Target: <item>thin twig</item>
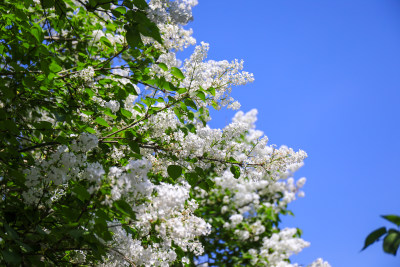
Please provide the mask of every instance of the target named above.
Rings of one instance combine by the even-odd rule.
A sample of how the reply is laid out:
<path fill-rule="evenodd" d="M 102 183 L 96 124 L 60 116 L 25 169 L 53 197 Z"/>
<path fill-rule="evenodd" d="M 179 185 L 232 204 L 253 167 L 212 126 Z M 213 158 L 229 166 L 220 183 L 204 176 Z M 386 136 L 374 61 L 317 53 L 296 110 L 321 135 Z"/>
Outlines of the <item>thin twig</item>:
<path fill-rule="evenodd" d="M 147 113 L 144 117 L 126 126 L 121 129 L 111 133 L 99 139 L 100 142 L 103 142 L 101 141 L 118 133 L 128 129 L 145 120 L 149 118 L 151 116 L 148 114 Z M 167 105 L 163 108 L 159 110 L 154 112 L 153 114 L 156 114 L 165 110 L 166 109 L 170 108 L 172 106 L 188 97 L 188 95 L 186 95 L 179 100 L 173 101 L 173 103 Z"/>
<path fill-rule="evenodd" d="M 66 41 L 75 41 L 79 39 L 75 38 L 68 38 L 60 36 L 45 36 L 44 39 L 47 40 L 52 40 L 57 41 L 55 40 L 59 41 L 57 40 Z"/>
<path fill-rule="evenodd" d="M 136 267 L 135 263 L 124 255 L 123 253 L 113 248 L 110 248 L 110 249 L 118 254 L 124 258 L 124 260 L 125 260 L 133 266 Z"/>

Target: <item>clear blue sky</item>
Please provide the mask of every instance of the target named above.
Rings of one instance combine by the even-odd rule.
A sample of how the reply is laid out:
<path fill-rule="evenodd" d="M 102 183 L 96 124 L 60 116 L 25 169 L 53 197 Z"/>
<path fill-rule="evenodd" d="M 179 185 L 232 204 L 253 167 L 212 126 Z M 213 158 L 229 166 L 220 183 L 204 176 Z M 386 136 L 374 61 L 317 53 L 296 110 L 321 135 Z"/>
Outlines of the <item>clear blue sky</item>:
<path fill-rule="evenodd" d="M 389 267 L 400 266 L 400 254 L 397 258 L 382 252 L 381 243 L 359 252 L 368 233 L 383 225 L 390 225 L 380 218 L 381 214 L 400 214 L 399 200 L 400 184 L 400 55 L 400 0 L 258 0 L 247 1 L 231 0 L 199 0 L 199 4 L 194 10 L 195 21 L 188 26 L 193 27 L 196 40 L 210 43 L 209 58 L 220 60 L 244 59 L 246 69 L 255 74 L 255 82 L 248 86 L 235 88 L 233 96 L 241 102 L 243 112 L 256 107 L 259 111 L 257 128 L 264 131 L 272 143 L 304 149 L 310 155 L 297 177 L 307 176 L 306 197 L 293 202 L 291 207 L 295 214 L 295 218 L 284 218 L 284 225 L 299 227 L 304 231 L 304 239 L 311 242 L 311 246 L 292 258 L 297 263 L 308 264 L 318 257 L 322 257 L 336 267 Z M 213 113 L 212 127 L 222 127 L 231 120 L 232 112 Z"/>

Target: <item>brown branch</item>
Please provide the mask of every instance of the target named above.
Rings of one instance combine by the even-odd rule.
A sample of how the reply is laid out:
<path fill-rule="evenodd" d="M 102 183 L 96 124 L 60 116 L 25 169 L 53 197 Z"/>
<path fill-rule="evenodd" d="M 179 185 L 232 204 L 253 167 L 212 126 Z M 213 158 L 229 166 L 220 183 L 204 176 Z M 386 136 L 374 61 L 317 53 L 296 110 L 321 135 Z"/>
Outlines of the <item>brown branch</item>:
<path fill-rule="evenodd" d="M 110 249 L 118 254 L 123 257 L 125 261 L 126 261 L 133 266 L 136 267 L 135 263 L 124 255 L 124 254 L 116 249 L 112 248 L 110 248 Z"/>
<path fill-rule="evenodd" d="M 52 40 L 57 41 L 55 40 L 59 41 L 57 40 L 66 41 L 75 41 L 79 39 L 75 38 L 68 38 L 60 36 L 45 36 L 44 39 L 47 40 Z"/>
<path fill-rule="evenodd" d="M 252 163 L 246 164 L 243 162 L 232 162 L 220 159 L 211 158 L 207 157 L 200 156 L 195 158 L 204 161 L 209 161 L 218 162 L 222 164 L 227 164 L 236 165 L 242 167 L 264 167 L 267 163 L 267 162 L 261 163 Z M 156 144 L 139 144 L 139 147 L 144 148 L 156 150 L 161 150 L 170 152 L 174 152 L 179 151 L 169 148 L 162 147 Z M 271 163 L 277 159 L 273 159 L 272 161 L 268 162 L 269 163 Z M 108 141 L 111 142 L 118 142 L 116 141 Z"/>
<path fill-rule="evenodd" d="M 19 74 L 35 73 L 42 73 L 42 71 L 28 71 L 30 70 L 26 71 L 12 72 L 0 72 L 0 76 L 13 76 Z"/>
<path fill-rule="evenodd" d="M 141 81 L 135 81 L 138 83 L 148 87 L 152 88 L 156 90 L 163 91 L 161 92 L 166 93 L 166 90 L 162 89 L 156 87 Z"/>
<path fill-rule="evenodd" d="M 29 147 L 18 150 L 18 152 L 24 152 L 32 150 L 35 150 L 37 148 L 49 146 L 61 144 L 57 142 L 46 142 L 48 143 L 44 143 Z"/>
<path fill-rule="evenodd" d="M 110 58 L 103 62 L 98 63 L 98 64 L 93 67 L 94 68 L 98 67 L 99 65 L 106 64 L 113 60 L 113 59 L 117 57 L 129 48 L 129 47 L 130 46 L 126 45 L 120 50 L 122 51 L 120 51 Z"/>

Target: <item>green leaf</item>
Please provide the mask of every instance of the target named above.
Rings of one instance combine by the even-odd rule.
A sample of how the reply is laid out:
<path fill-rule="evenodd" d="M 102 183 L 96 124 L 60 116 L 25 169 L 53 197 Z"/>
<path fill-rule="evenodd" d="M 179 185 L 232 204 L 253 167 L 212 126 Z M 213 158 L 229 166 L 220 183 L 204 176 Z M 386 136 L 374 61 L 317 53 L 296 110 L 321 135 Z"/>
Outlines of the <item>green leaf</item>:
<path fill-rule="evenodd" d="M 211 188 L 215 187 L 215 182 L 214 181 L 210 179 L 206 179 L 206 182 L 209 186 Z"/>
<path fill-rule="evenodd" d="M 56 14 L 61 18 L 65 17 L 65 16 L 67 12 L 67 7 L 65 1 L 59 1 L 57 0 L 55 7 Z"/>
<path fill-rule="evenodd" d="M 112 239 L 112 235 L 110 232 L 108 227 L 107 226 L 107 222 L 104 220 L 100 219 L 96 219 L 95 221 L 94 230 L 95 233 L 104 240 L 107 241 L 113 240 Z"/>
<path fill-rule="evenodd" d="M 141 39 L 140 34 L 136 26 L 137 25 L 133 26 L 131 25 L 127 27 L 126 35 L 126 39 L 128 43 L 132 48 L 137 47 L 142 44 L 142 40 Z"/>
<path fill-rule="evenodd" d="M 385 227 L 381 227 L 381 228 L 375 230 L 368 235 L 365 241 L 364 247 L 361 249 L 363 250 L 365 249 L 373 243 L 375 242 L 383 235 L 387 232 Z"/>
<path fill-rule="evenodd" d="M 129 111 L 123 108 L 120 109 L 122 115 L 129 119 L 132 117 L 132 113 Z"/>
<path fill-rule="evenodd" d="M 195 133 L 196 133 L 196 127 L 192 124 L 188 124 L 184 126 L 186 127 L 184 128 L 187 128 L 190 132 Z M 189 116 L 194 113 L 189 112 L 188 114 Z M 190 117 L 189 119 L 191 119 Z"/>
<path fill-rule="evenodd" d="M 35 24 L 31 27 L 30 33 L 36 38 L 39 43 L 41 43 L 43 40 L 42 28 L 39 25 Z"/>
<path fill-rule="evenodd" d="M 101 43 L 102 43 L 109 47 L 109 48 L 113 48 L 113 46 L 110 40 L 104 36 L 103 35 L 100 39 Z"/>
<path fill-rule="evenodd" d="M 128 142 L 129 147 L 133 150 L 131 151 L 133 151 L 138 154 L 140 154 L 140 148 L 138 143 L 130 140 Z"/>
<path fill-rule="evenodd" d="M 14 240 L 18 240 L 19 238 L 18 233 L 17 235 L 17 231 L 16 233 L 15 230 L 6 223 L 4 223 L 4 226 L 8 236 L 12 238 Z"/>
<path fill-rule="evenodd" d="M 1 253 L 3 256 L 3 258 L 7 263 L 12 264 L 19 265 L 21 261 L 21 259 L 20 255 L 12 251 L 8 250 L 2 250 Z"/>
<path fill-rule="evenodd" d="M 67 232 L 74 238 L 74 239 L 79 240 L 80 237 L 83 236 L 83 235 L 85 231 L 82 229 L 73 229 Z"/>
<path fill-rule="evenodd" d="M 85 130 L 90 133 L 92 134 L 96 134 L 96 132 L 93 128 L 89 127 L 86 127 Z"/>
<path fill-rule="evenodd" d="M 41 0 L 41 2 L 43 9 L 45 9 L 50 8 L 54 6 L 55 2 L 54 0 Z"/>
<path fill-rule="evenodd" d="M 198 91 L 196 95 L 198 97 L 203 101 L 207 100 L 206 99 L 206 96 L 205 95 L 202 91 Z"/>
<path fill-rule="evenodd" d="M 107 23 L 106 28 L 111 31 L 115 31 L 116 29 L 116 25 L 112 23 Z"/>
<path fill-rule="evenodd" d="M 162 63 L 158 63 L 158 65 L 162 70 L 167 71 L 168 71 L 168 68 L 166 64 Z"/>
<path fill-rule="evenodd" d="M 184 94 L 183 93 L 187 92 L 187 89 L 185 88 L 178 88 L 180 89 L 176 91 L 180 94 Z"/>
<path fill-rule="evenodd" d="M 231 173 L 235 176 L 233 177 L 237 179 L 240 177 L 240 168 L 238 166 L 234 165 L 232 165 L 230 169 Z"/>
<path fill-rule="evenodd" d="M 129 217 L 135 220 L 136 220 L 136 216 L 134 211 L 132 209 L 130 205 L 125 201 L 121 199 L 116 201 L 113 204 L 117 210 L 118 210 L 124 214 L 128 215 Z"/>
<path fill-rule="evenodd" d="M 34 250 L 28 245 L 20 241 L 16 240 L 16 242 L 21 248 L 24 252 L 30 252 Z"/>
<path fill-rule="evenodd" d="M 62 67 L 58 65 L 55 61 L 52 61 L 52 62 L 49 66 L 50 71 L 54 73 L 56 73 L 62 70 Z"/>
<path fill-rule="evenodd" d="M 197 173 L 191 172 L 187 173 L 185 173 L 185 177 L 188 182 L 192 187 L 196 186 L 199 179 L 199 175 L 198 177 Z"/>
<path fill-rule="evenodd" d="M 87 189 L 80 185 L 78 185 L 72 190 L 81 201 L 84 201 L 90 199 L 90 195 L 87 190 Z"/>
<path fill-rule="evenodd" d="M 96 94 L 89 88 L 85 88 L 85 92 L 91 97 L 92 97 Z"/>
<path fill-rule="evenodd" d="M 218 110 L 218 103 L 213 100 L 212 103 L 213 108 L 217 110 Z"/>
<path fill-rule="evenodd" d="M 387 236 L 384 238 L 383 245 L 383 250 L 387 253 L 391 254 L 396 255 L 398 248 L 400 244 L 400 232 L 394 229 L 390 229 Z"/>
<path fill-rule="evenodd" d="M 192 99 L 186 98 L 184 101 L 185 104 L 190 107 L 194 109 L 195 110 L 197 110 L 197 106 L 196 105 Z"/>
<path fill-rule="evenodd" d="M 185 103 L 181 102 L 180 105 L 181 109 L 184 111 L 188 111 L 187 107 Z"/>
<path fill-rule="evenodd" d="M 132 84 L 128 83 L 125 85 L 125 88 L 128 92 L 133 94 L 134 95 L 138 95 L 138 93 L 135 88 L 134 88 Z"/>
<path fill-rule="evenodd" d="M 142 10 L 146 10 L 148 7 L 148 5 L 145 0 L 132 0 L 133 4 L 138 8 Z"/>
<path fill-rule="evenodd" d="M 110 127 L 110 126 L 103 118 L 99 117 L 97 117 L 95 121 L 99 124 L 105 127 Z"/>
<path fill-rule="evenodd" d="M 397 225 L 398 226 L 400 226 L 400 217 L 396 215 L 382 215 L 381 217 Z"/>
<path fill-rule="evenodd" d="M 175 67 L 172 67 L 171 70 L 171 74 L 175 77 L 179 79 L 184 79 L 185 77 L 180 69 Z"/>
<path fill-rule="evenodd" d="M 118 117 L 112 113 L 110 109 L 108 110 L 107 110 L 103 113 L 106 115 L 114 119 L 115 119 Z"/>
<path fill-rule="evenodd" d="M 205 176 L 205 174 L 202 168 L 198 167 L 195 167 L 195 169 L 196 173 L 200 176 Z"/>
<path fill-rule="evenodd" d="M 198 185 L 200 188 L 208 192 L 210 189 L 210 188 L 209 184 L 205 181 L 203 181 L 205 180 L 201 181 Z"/>
<path fill-rule="evenodd" d="M 239 163 L 237 160 L 232 157 L 230 157 L 229 160 L 230 163 Z"/>
<path fill-rule="evenodd" d="M 182 172 L 182 167 L 181 167 L 177 165 L 170 165 L 169 167 L 168 165 L 167 171 L 170 177 L 174 179 L 175 180 L 181 176 Z"/>
<path fill-rule="evenodd" d="M 146 13 L 141 11 L 136 11 L 133 16 L 135 21 L 138 23 L 137 29 L 142 35 L 150 37 L 157 41 L 161 44 L 163 43 L 160 33 L 159 29 L 154 22 L 153 22 L 148 18 Z"/>
<path fill-rule="evenodd" d="M 126 13 L 126 8 L 121 6 L 116 8 L 112 11 L 115 11 L 119 13 L 124 14 Z"/>
<path fill-rule="evenodd" d="M 207 90 L 212 96 L 215 96 L 215 88 L 211 87 Z"/>

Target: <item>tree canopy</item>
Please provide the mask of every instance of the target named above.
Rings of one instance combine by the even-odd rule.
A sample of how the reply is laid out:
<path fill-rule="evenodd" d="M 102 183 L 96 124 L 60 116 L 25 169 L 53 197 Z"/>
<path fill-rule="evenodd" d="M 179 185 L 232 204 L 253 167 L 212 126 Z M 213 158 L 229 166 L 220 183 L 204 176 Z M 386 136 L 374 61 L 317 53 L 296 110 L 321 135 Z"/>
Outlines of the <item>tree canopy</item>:
<path fill-rule="evenodd" d="M 173 265 L 264 266 L 298 266 L 290 263 L 289 257 L 310 244 L 300 238 L 301 232 L 298 228 L 279 228 L 280 216 L 291 213 L 287 208 L 288 204 L 304 194 L 301 190 L 306 178 L 296 180 L 291 176 L 303 163 L 307 153 L 282 146 L 267 145 L 268 138 L 255 127 L 257 111 L 238 112 L 224 129 L 212 129 L 206 124 L 210 119 L 209 110 L 225 108 L 238 109 L 241 105 L 230 96 L 231 88 L 253 82 L 253 75 L 243 70 L 243 61 L 222 61 L 206 60 L 209 44 L 201 42 L 190 57 L 182 62 L 175 53 L 197 43 L 186 25 L 192 18 L 192 7 L 197 4 L 197 0 L 123 0 L 4 0 L 0 5 L 0 148 L 0 264 L 8 266 L 165 266 Z M 321 258 L 310 266 L 330 266 Z"/>

